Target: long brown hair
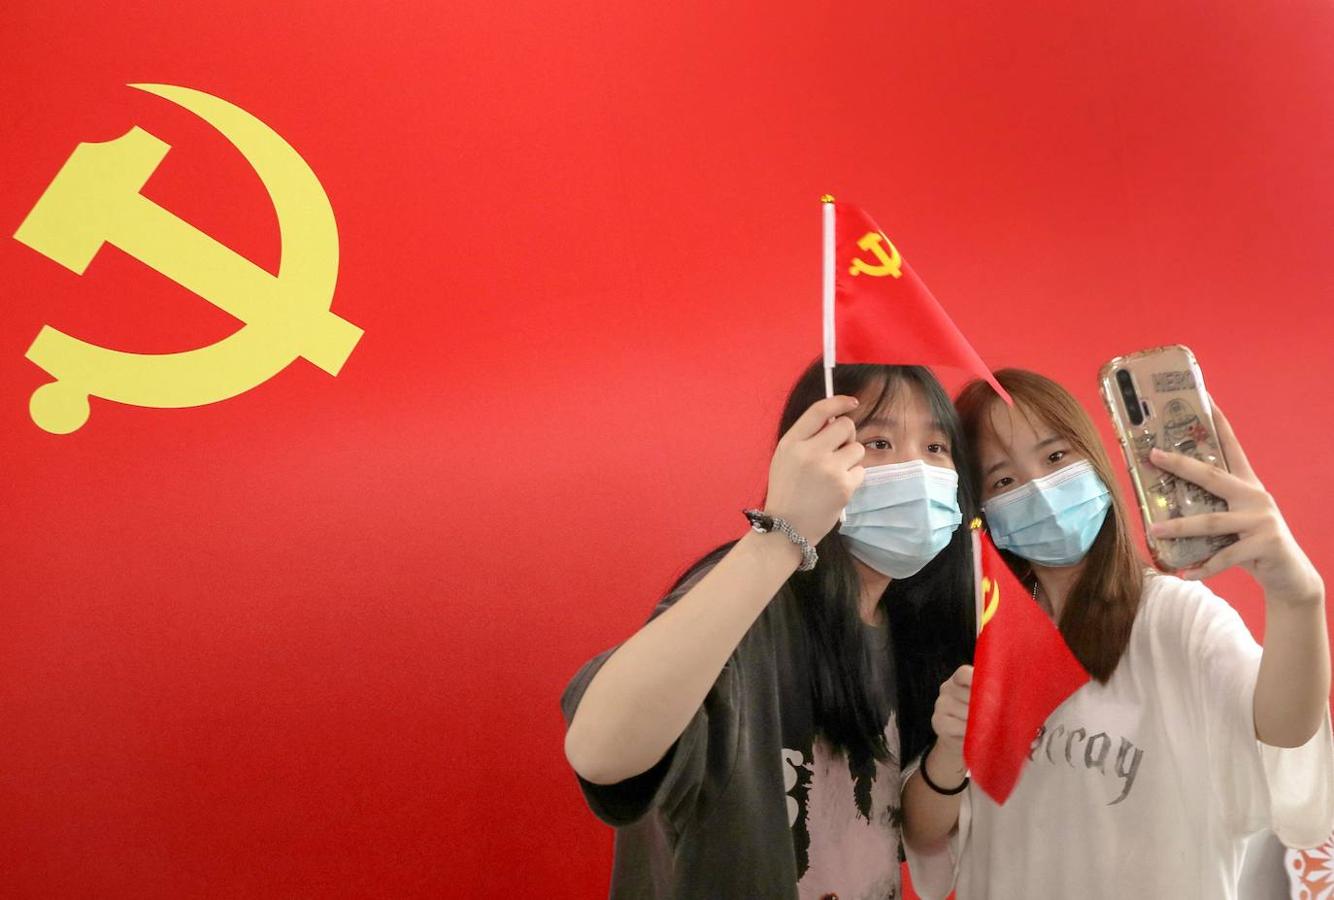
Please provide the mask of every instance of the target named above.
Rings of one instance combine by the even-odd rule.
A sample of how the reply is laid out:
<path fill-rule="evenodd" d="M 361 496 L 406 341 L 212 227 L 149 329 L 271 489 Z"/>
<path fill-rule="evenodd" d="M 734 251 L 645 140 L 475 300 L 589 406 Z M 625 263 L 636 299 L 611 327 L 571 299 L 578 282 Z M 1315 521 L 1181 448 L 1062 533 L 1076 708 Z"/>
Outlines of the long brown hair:
<path fill-rule="evenodd" d="M 1133 543 L 1126 513 L 1111 464 L 1089 416 L 1070 393 L 1050 378 L 1022 369 L 1002 369 L 994 376 L 1013 398 L 1017 412 L 1035 419 L 1069 442 L 1075 451 L 1087 459 L 1111 495 L 1111 510 L 1085 558 L 1084 568 L 1073 586 L 1057 624 L 1068 645 L 1092 677 L 1104 684 L 1111 676 L 1127 647 L 1143 588 L 1144 566 Z M 1001 402 L 988 384 L 976 380 L 965 387 L 955 401 L 969 445 L 977 449 L 979 433 L 988 426 L 992 404 Z M 1036 580 L 1030 563 L 1008 551 L 1000 551 L 1010 568 L 1030 589 Z M 970 460 L 968 473 L 977 496 L 981 496 L 980 460 L 975 452 Z"/>

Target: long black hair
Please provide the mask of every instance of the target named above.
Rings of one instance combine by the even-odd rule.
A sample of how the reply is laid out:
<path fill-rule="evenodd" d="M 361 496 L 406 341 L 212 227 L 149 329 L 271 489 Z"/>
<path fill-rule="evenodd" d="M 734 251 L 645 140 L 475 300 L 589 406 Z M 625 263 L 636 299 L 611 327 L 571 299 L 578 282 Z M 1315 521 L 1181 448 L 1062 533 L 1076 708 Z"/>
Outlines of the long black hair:
<path fill-rule="evenodd" d="M 971 660 L 975 641 L 975 613 L 972 550 L 969 524 L 977 509 L 963 432 L 951 400 L 929 369 L 920 366 L 838 365 L 833 372 L 834 393 L 873 398 L 865 418 L 872 417 L 905 390 L 918 391 L 946 435 L 955 469 L 960 473 L 958 501 L 964 519 L 946 547 L 916 575 L 892 581 L 880 599 L 890 630 L 889 650 L 896 674 L 900 762 L 911 760 L 924 750 L 933 734 L 930 722 L 939 688 L 958 666 Z M 859 777 L 876 761 L 890 756 L 884 735 L 885 724 L 876 702 L 873 668 L 863 648 L 865 641 L 859 613 L 860 577 L 836 527 L 817 544 L 819 561 L 814 571 L 794 573 L 787 582 L 788 599 L 805 626 L 796 649 L 805 655 L 814 727 L 835 750 L 846 752 L 851 770 Z M 780 439 L 810 405 L 824 397 L 823 367 L 819 359 L 801 374 L 785 402 L 777 434 Z M 679 589 L 692 575 L 718 561 L 732 546 L 731 542 L 715 549 L 689 569 L 676 584 Z"/>
<path fill-rule="evenodd" d="M 865 416 L 869 419 L 906 389 L 918 392 L 945 433 L 954 465 L 960 475 L 958 501 L 964 520 L 945 549 L 913 577 L 892 580 L 879 602 L 888 618 L 896 676 L 901 760 L 910 760 L 923 751 L 933 734 L 930 721 L 940 686 L 958 666 L 971 660 L 975 638 L 975 609 L 970 521 L 976 514 L 976 499 L 968 472 L 968 448 L 951 400 L 929 369 L 920 366 L 838 365 L 833 371 L 834 393 L 864 397 L 878 391 Z M 854 769 L 868 760 L 887 758 L 883 729 L 868 687 L 871 676 L 861 647 L 863 640 L 859 613 L 860 579 L 837 526 L 818 543 L 819 564 L 810 572 L 793 574 L 788 583 L 805 620 L 815 728 L 836 748 L 846 751 Z M 823 368 L 818 359 L 798 378 L 785 403 L 778 430 L 780 438 L 810 405 L 824 396 Z"/>

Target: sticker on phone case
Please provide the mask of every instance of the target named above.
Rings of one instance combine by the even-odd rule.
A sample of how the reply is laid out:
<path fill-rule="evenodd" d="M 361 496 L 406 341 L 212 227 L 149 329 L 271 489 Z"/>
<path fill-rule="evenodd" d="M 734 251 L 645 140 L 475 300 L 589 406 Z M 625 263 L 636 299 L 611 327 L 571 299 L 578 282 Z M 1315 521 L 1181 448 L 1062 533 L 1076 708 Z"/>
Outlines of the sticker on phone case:
<path fill-rule="evenodd" d="M 1196 381 L 1192 370 L 1184 370 L 1176 371 L 1155 372 L 1152 376 L 1155 391 L 1160 393 L 1177 392 L 1196 389 Z"/>

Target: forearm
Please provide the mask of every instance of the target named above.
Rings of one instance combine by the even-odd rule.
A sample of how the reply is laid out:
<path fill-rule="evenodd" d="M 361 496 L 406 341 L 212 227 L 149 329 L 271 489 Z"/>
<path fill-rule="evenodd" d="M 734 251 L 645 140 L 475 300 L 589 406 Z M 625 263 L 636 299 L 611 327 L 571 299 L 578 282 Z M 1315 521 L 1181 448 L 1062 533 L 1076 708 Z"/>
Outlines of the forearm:
<path fill-rule="evenodd" d="M 1267 598 L 1265 643 L 1254 697 L 1254 717 L 1257 739 L 1266 744 L 1279 747 L 1293 747 L 1303 745 L 1320 727 L 1329 702 L 1330 684 L 1330 660 L 1324 594 L 1322 589 L 1317 595 L 1292 602 Z"/>
<path fill-rule="evenodd" d="M 728 659 L 750 627 L 800 562 L 800 551 L 780 534 L 747 533 L 692 589 L 618 648 L 589 683 L 566 734 L 565 749 L 568 760 L 580 776 L 593 783 L 612 784 L 641 773 L 656 764 L 681 734 L 703 702 Z"/>
<path fill-rule="evenodd" d="M 910 777 L 903 789 L 904 824 L 903 840 L 917 852 L 931 852 L 939 848 L 948 838 L 958 824 L 962 795 L 943 795 L 931 789 L 925 782 L 919 769 Z M 938 745 L 934 745 L 922 763 L 923 767 L 930 765 L 931 780 L 942 787 L 950 788 L 962 782 L 967 772 L 961 754 L 948 752 Z"/>

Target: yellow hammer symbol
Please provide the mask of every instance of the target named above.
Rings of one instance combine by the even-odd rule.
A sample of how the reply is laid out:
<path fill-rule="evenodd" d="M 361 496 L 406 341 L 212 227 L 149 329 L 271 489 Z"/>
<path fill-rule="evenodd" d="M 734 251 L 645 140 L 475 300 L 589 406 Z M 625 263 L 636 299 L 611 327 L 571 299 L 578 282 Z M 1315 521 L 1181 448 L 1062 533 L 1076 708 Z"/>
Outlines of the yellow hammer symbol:
<path fill-rule="evenodd" d="M 999 584 L 989 577 L 984 576 L 982 584 L 984 603 L 982 622 L 982 627 L 986 626 L 993 617 L 997 611 L 1000 600 Z"/>
<path fill-rule="evenodd" d="M 853 258 L 849 271 L 851 275 L 855 276 L 864 274 L 879 277 L 889 275 L 895 278 L 901 277 L 901 256 L 890 240 L 879 232 L 869 232 L 857 241 L 857 246 L 864 251 L 872 253 L 879 262 L 878 266 L 870 264 L 857 257 Z M 889 248 L 887 253 L 881 242 Z"/>
<path fill-rule="evenodd" d="M 25 356 L 56 379 L 33 392 L 29 406 L 34 423 L 51 433 L 64 434 L 77 430 L 89 419 L 89 396 L 145 407 L 172 408 L 196 406 L 231 398 L 266 381 L 300 356 L 336 376 L 364 332 L 330 311 L 338 269 L 338 235 L 332 209 L 319 180 L 295 150 L 260 120 L 220 98 L 182 86 L 139 84 L 130 86 L 159 96 L 189 110 L 214 127 L 239 150 L 255 170 L 273 203 L 283 247 L 278 273 L 274 276 L 143 196 L 139 193 L 171 147 L 139 127 L 105 143 L 80 143 L 15 233 L 14 238 L 80 275 L 105 244 L 111 244 L 244 322 L 243 328 L 210 346 L 178 353 L 139 354 L 116 351 L 81 341 L 47 325 L 39 333 Z"/>

